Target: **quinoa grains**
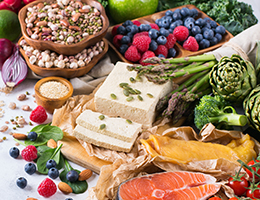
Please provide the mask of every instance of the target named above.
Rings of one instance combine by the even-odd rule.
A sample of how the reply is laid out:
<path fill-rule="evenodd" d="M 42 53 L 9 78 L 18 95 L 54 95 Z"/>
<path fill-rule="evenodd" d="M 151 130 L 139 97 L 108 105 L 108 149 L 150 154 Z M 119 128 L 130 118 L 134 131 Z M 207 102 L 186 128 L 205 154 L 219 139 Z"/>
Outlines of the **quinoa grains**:
<path fill-rule="evenodd" d="M 67 95 L 69 91 L 68 87 L 62 83 L 58 81 L 48 81 L 44 83 L 39 87 L 39 91 L 41 95 L 48 98 L 55 99 L 60 98 Z"/>

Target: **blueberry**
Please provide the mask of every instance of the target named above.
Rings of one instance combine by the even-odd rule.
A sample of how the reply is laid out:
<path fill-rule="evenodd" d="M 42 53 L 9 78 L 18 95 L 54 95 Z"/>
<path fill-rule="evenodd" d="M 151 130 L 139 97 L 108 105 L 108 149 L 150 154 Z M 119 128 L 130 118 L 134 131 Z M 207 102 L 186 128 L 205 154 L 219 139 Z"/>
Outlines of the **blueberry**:
<path fill-rule="evenodd" d="M 197 25 L 201 27 L 203 27 L 206 23 L 206 21 L 201 18 L 198 19 L 194 22 L 196 26 Z"/>
<path fill-rule="evenodd" d="M 27 163 L 24 168 L 25 172 L 30 175 L 34 174 L 36 171 L 36 165 L 33 163 Z"/>
<path fill-rule="evenodd" d="M 133 33 L 134 34 L 139 32 L 139 29 L 137 25 L 131 25 L 129 26 L 128 26 L 130 30 L 129 32 Z"/>
<path fill-rule="evenodd" d="M 201 34 L 197 34 L 194 36 L 196 40 L 198 43 L 203 39 L 203 35 Z"/>
<path fill-rule="evenodd" d="M 56 161 L 52 159 L 51 159 L 47 161 L 46 164 L 46 168 L 49 169 L 53 167 L 56 167 L 57 165 Z"/>
<path fill-rule="evenodd" d="M 163 54 L 160 54 L 156 57 L 162 58 L 166 58 L 165 57 Z"/>
<path fill-rule="evenodd" d="M 178 26 L 183 25 L 183 21 L 182 20 L 178 20 L 170 24 L 169 28 L 173 30 Z"/>
<path fill-rule="evenodd" d="M 162 45 L 166 44 L 167 40 L 168 39 L 164 36 L 163 35 L 159 36 L 156 40 L 156 41 L 158 45 Z"/>
<path fill-rule="evenodd" d="M 176 56 L 176 52 L 175 48 L 170 48 L 168 51 L 168 57 L 170 57 L 174 58 Z"/>
<path fill-rule="evenodd" d="M 72 171 L 69 171 L 66 175 L 67 180 L 71 182 L 74 182 L 78 180 L 79 175 L 78 174 L 75 170 L 70 170 Z"/>
<path fill-rule="evenodd" d="M 165 18 L 166 22 L 167 20 L 169 24 L 172 23 L 173 20 L 171 16 L 166 16 Z"/>
<path fill-rule="evenodd" d="M 182 17 L 180 13 L 181 12 L 174 12 L 172 16 L 172 18 L 174 21 L 182 19 Z"/>
<path fill-rule="evenodd" d="M 127 32 L 125 27 L 123 26 L 119 26 L 117 29 L 117 34 L 125 35 Z"/>
<path fill-rule="evenodd" d="M 183 8 L 182 8 L 180 12 L 183 18 L 184 17 L 190 16 L 190 9 L 189 9 L 185 7 Z"/>
<path fill-rule="evenodd" d="M 38 135 L 37 133 L 32 131 L 33 132 L 29 132 L 27 138 L 31 140 L 31 141 L 35 141 L 37 139 Z"/>
<path fill-rule="evenodd" d="M 150 38 L 152 39 L 156 39 L 159 35 L 159 31 L 155 29 L 150 29 L 148 33 Z"/>
<path fill-rule="evenodd" d="M 214 37 L 208 41 L 210 41 L 210 46 L 216 45 L 218 43 L 218 39 L 215 37 Z"/>
<path fill-rule="evenodd" d="M 53 167 L 54 168 L 50 168 L 48 172 L 48 176 L 53 179 L 55 179 L 59 176 L 59 172 L 58 169 L 57 169 Z"/>
<path fill-rule="evenodd" d="M 222 35 L 224 35 L 226 30 L 224 26 L 220 25 L 216 27 L 215 32 L 218 33 Z"/>
<path fill-rule="evenodd" d="M 24 188 L 27 186 L 27 180 L 23 177 L 19 177 L 16 182 L 17 186 L 23 189 Z"/>
<path fill-rule="evenodd" d="M 158 26 L 161 28 L 169 28 L 170 23 L 165 19 L 161 19 L 161 22 L 160 20 Z"/>
<path fill-rule="evenodd" d="M 210 22 L 210 26 L 213 28 L 216 28 L 217 27 L 217 23 L 215 21 L 211 20 Z"/>
<path fill-rule="evenodd" d="M 162 35 L 166 37 L 169 35 L 169 31 L 167 29 L 163 28 L 162 27 L 159 31 L 160 35 Z"/>
<path fill-rule="evenodd" d="M 134 35 L 134 33 L 130 32 L 129 32 L 126 34 L 129 38 L 130 36 L 131 41 Z"/>
<path fill-rule="evenodd" d="M 175 10 L 174 9 L 173 13 L 180 13 L 181 10 L 179 8 Z"/>
<path fill-rule="evenodd" d="M 159 27 L 159 25 L 161 22 L 160 23 L 161 19 L 162 18 L 157 18 L 155 21 L 155 25 L 156 23 Z"/>
<path fill-rule="evenodd" d="M 126 27 L 126 26 L 133 25 L 133 22 L 130 20 L 126 20 L 122 25 Z"/>
<path fill-rule="evenodd" d="M 222 35 L 218 33 L 216 33 L 215 36 L 218 40 L 219 43 L 222 39 Z"/>
<path fill-rule="evenodd" d="M 169 33 L 173 33 L 173 29 L 170 28 L 168 29 Z"/>
<path fill-rule="evenodd" d="M 185 24 L 185 28 L 186 27 L 190 30 L 195 26 L 194 23 L 195 22 L 188 22 Z"/>
<path fill-rule="evenodd" d="M 156 41 L 155 40 L 151 40 L 151 41 L 149 45 L 149 50 L 154 51 L 158 48 L 158 45 Z"/>
<path fill-rule="evenodd" d="M 121 44 L 129 44 L 131 42 L 131 38 L 128 36 L 123 36 L 121 40 Z"/>
<path fill-rule="evenodd" d="M 209 17 L 205 17 L 204 20 L 206 23 L 210 23 L 212 21 Z"/>
<path fill-rule="evenodd" d="M 211 28 L 210 23 L 206 23 L 203 27 L 204 28 L 212 29 Z"/>
<path fill-rule="evenodd" d="M 139 27 L 140 32 L 147 31 L 149 31 L 151 28 L 152 27 L 148 24 L 141 24 Z"/>
<path fill-rule="evenodd" d="M 190 10 L 191 14 L 192 17 L 195 18 L 197 17 L 199 13 L 197 9 L 194 8 Z"/>
<path fill-rule="evenodd" d="M 16 158 L 18 157 L 20 152 L 18 148 L 16 147 L 12 147 L 9 151 L 9 153 L 11 157 Z"/>
<path fill-rule="evenodd" d="M 71 198 L 67 198 L 64 200 L 74 200 Z"/>
<path fill-rule="evenodd" d="M 119 48 L 119 51 L 123 56 L 129 47 L 127 44 L 122 44 Z"/>
<path fill-rule="evenodd" d="M 201 31 L 200 27 L 196 25 L 197 26 L 193 26 L 191 30 L 192 35 L 194 35 L 194 36 L 201 33 Z"/>
<path fill-rule="evenodd" d="M 209 40 L 213 38 L 214 36 L 214 32 L 210 29 L 208 29 L 203 32 L 203 36 L 204 38 Z"/>
<path fill-rule="evenodd" d="M 185 26 L 185 23 L 190 22 L 195 22 L 195 19 L 191 17 L 187 17 L 186 19 L 185 17 L 184 24 Z"/>
<path fill-rule="evenodd" d="M 174 11 L 168 10 L 165 12 L 165 16 L 172 16 L 173 12 Z"/>
<path fill-rule="evenodd" d="M 204 49 L 209 47 L 210 45 L 210 44 L 209 40 L 205 39 L 202 39 L 199 43 L 199 45 L 200 49 Z"/>

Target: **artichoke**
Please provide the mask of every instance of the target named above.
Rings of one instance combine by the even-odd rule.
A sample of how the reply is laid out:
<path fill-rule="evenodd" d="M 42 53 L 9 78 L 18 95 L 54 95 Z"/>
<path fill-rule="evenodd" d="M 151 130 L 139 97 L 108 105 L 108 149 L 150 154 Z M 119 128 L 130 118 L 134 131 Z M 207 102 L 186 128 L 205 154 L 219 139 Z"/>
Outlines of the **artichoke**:
<path fill-rule="evenodd" d="M 256 61 L 255 65 L 256 71 L 257 80 L 260 80 L 260 41 L 257 42 L 256 59 L 255 63 Z"/>
<path fill-rule="evenodd" d="M 260 131 L 260 85 L 257 85 L 250 93 L 245 99 L 243 103 L 243 107 L 245 112 L 246 117 L 247 116 L 250 126 L 251 126 L 257 130 Z"/>
<path fill-rule="evenodd" d="M 230 58 L 226 56 L 222 57 L 218 63 L 214 65 L 210 72 L 210 84 L 215 95 L 220 95 L 225 99 L 231 102 L 238 104 L 242 103 L 251 90 L 257 85 L 256 73 L 254 67 L 250 61 L 243 60 L 239 55 L 234 54 Z"/>

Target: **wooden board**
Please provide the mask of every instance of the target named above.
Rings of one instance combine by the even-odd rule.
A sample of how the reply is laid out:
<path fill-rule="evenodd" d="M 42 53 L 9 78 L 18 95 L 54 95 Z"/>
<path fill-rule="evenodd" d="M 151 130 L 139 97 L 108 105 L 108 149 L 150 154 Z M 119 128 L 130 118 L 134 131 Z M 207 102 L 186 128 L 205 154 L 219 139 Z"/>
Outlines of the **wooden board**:
<path fill-rule="evenodd" d="M 99 175 L 101 167 L 105 165 L 111 164 L 111 162 L 109 162 L 105 161 L 93 156 L 89 156 L 85 149 L 83 147 L 78 141 L 75 137 L 69 136 L 65 136 L 63 139 L 58 142 L 58 144 L 59 146 L 62 142 L 63 145 L 61 149 L 62 154 L 69 160 L 83 167 L 90 169 Z"/>

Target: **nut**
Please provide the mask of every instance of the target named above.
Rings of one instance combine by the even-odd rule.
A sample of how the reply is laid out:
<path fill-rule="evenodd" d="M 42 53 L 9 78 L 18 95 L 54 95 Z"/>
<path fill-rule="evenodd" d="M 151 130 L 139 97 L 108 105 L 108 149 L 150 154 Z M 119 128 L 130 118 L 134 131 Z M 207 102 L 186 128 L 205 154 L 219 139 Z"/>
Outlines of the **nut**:
<path fill-rule="evenodd" d="M 9 108 L 13 110 L 14 109 L 16 108 L 16 103 L 12 102 L 10 102 L 8 106 Z"/>
<path fill-rule="evenodd" d="M 20 94 L 17 96 L 17 100 L 21 101 L 26 99 L 26 95 L 24 94 Z"/>
<path fill-rule="evenodd" d="M 30 197 L 25 200 L 38 200 L 38 199 Z"/>
<path fill-rule="evenodd" d="M 27 139 L 27 135 L 20 133 L 13 133 L 13 138 L 20 140 L 23 140 Z"/>
<path fill-rule="evenodd" d="M 92 170 L 88 169 L 86 169 L 82 171 L 81 172 L 79 175 L 78 181 L 79 180 L 80 181 L 84 181 L 88 179 L 92 176 L 93 173 Z"/>
<path fill-rule="evenodd" d="M 7 125 L 3 125 L 0 129 L 0 132 L 6 132 L 8 130 L 8 126 Z"/>
<path fill-rule="evenodd" d="M 47 143 L 47 146 L 51 148 L 56 148 L 57 146 L 57 144 L 55 140 L 51 139 L 49 139 Z"/>
<path fill-rule="evenodd" d="M 58 186 L 59 190 L 65 194 L 67 194 L 72 193 L 72 189 L 67 183 L 63 182 L 59 182 Z"/>
<path fill-rule="evenodd" d="M 21 109 L 24 111 L 30 111 L 31 109 L 29 105 L 24 105 L 20 107 L 22 108 Z"/>

